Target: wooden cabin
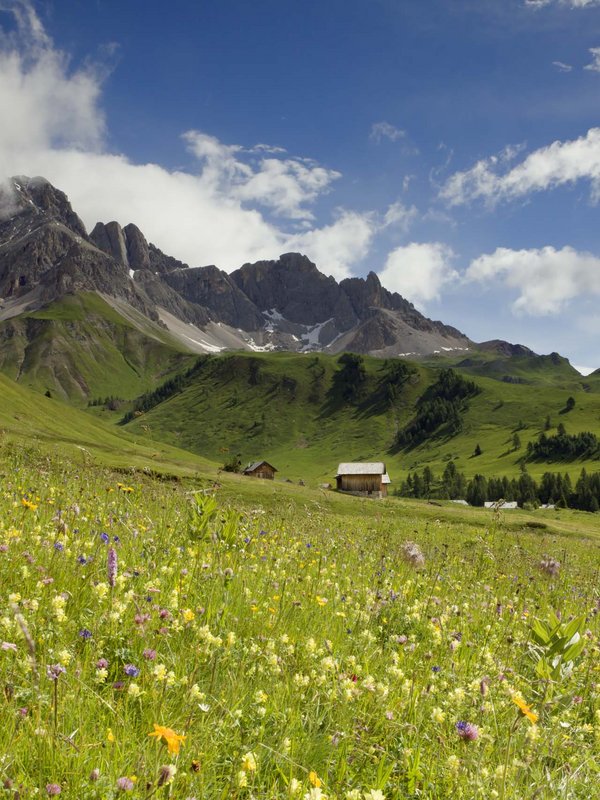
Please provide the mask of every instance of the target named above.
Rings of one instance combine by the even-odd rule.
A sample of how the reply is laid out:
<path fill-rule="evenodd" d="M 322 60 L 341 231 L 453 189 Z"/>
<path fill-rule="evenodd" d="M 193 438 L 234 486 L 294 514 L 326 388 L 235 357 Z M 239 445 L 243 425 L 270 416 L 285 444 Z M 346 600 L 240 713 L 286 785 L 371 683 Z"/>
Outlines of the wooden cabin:
<path fill-rule="evenodd" d="M 243 474 L 248 476 L 265 479 L 274 480 L 274 474 L 277 470 L 272 465 L 265 461 L 258 461 L 250 464 L 243 470 Z"/>
<path fill-rule="evenodd" d="M 387 486 L 391 482 L 384 462 L 350 462 L 339 464 L 336 478 L 337 490 L 357 495 L 382 498 L 387 496 Z"/>

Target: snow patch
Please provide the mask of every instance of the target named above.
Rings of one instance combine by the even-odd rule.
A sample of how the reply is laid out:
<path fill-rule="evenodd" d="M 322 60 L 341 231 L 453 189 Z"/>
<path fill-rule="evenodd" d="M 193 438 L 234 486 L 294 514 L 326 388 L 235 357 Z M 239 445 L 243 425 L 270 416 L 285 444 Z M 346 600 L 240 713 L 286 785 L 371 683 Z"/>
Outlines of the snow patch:
<path fill-rule="evenodd" d="M 302 349 L 304 351 L 318 347 L 320 343 L 319 341 L 320 333 L 325 326 L 333 321 L 333 317 L 323 322 L 308 328 L 306 334 L 302 335 L 301 339 L 304 345 Z"/>
<path fill-rule="evenodd" d="M 185 338 L 197 344 L 206 349 L 207 352 L 218 353 L 226 348 L 215 345 L 203 340 L 196 339 L 185 334 L 183 334 Z"/>

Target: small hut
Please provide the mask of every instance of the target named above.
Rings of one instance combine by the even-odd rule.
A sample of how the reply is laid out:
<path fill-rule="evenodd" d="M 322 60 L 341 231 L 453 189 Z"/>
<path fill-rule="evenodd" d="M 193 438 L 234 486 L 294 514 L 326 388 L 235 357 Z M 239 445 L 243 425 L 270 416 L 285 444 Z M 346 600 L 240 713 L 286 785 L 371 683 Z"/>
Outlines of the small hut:
<path fill-rule="evenodd" d="M 368 496 L 381 498 L 387 496 L 387 486 L 391 482 L 384 462 L 351 462 L 349 463 L 340 463 L 336 477 L 337 489 L 340 491 L 362 496 Z"/>
<path fill-rule="evenodd" d="M 274 480 L 274 474 L 277 470 L 270 464 L 264 460 L 251 463 L 243 470 L 243 474 L 248 476 L 265 479 Z"/>

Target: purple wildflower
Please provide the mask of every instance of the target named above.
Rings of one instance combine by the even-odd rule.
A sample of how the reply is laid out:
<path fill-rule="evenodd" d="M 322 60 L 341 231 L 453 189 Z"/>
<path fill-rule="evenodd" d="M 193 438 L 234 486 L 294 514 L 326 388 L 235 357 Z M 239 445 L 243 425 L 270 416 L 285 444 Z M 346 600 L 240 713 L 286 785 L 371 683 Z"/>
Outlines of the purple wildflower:
<path fill-rule="evenodd" d="M 107 533 L 103 532 L 99 534 L 101 539 L 105 544 L 109 542 L 109 536 Z"/>
<path fill-rule="evenodd" d="M 126 664 L 124 667 L 124 673 L 130 677 L 136 677 L 140 674 L 140 670 L 135 665 L 131 664 Z"/>
<path fill-rule="evenodd" d="M 463 721 L 459 721 L 456 725 L 457 732 L 460 737 L 461 738 L 466 741 L 474 741 L 478 738 L 479 734 L 478 728 L 475 724 Z"/>
<path fill-rule="evenodd" d="M 116 783 L 117 789 L 123 792 L 132 791 L 134 787 L 134 782 L 130 778 L 126 777 L 120 777 Z"/>
<path fill-rule="evenodd" d="M 54 783 L 50 783 L 46 785 L 46 791 L 49 796 L 56 796 L 61 794 L 61 789 L 60 785 Z"/>
<path fill-rule="evenodd" d="M 96 668 L 99 669 L 104 669 L 108 668 L 109 663 L 107 659 L 105 658 L 101 658 L 97 660 L 96 664 Z"/>
<path fill-rule="evenodd" d="M 87 558 L 83 555 L 79 555 L 77 558 L 77 560 L 80 565 L 83 565 L 87 564 Z"/>
<path fill-rule="evenodd" d="M 108 581 L 110 587 L 114 588 L 117 575 L 118 565 L 117 551 L 113 548 L 108 549 L 107 561 L 107 565 Z"/>
<path fill-rule="evenodd" d="M 61 674 L 64 674 L 66 671 L 65 667 L 60 664 L 53 665 L 47 665 L 46 670 L 47 677 L 51 680 L 57 681 Z"/>
<path fill-rule="evenodd" d="M 89 629 L 84 628 L 79 631 L 79 635 L 82 639 L 87 640 L 91 638 L 93 634 L 92 633 Z"/>
<path fill-rule="evenodd" d="M 57 551 L 61 552 L 64 550 L 64 546 L 62 542 L 58 541 L 57 541 L 55 542 L 54 543 L 54 549 Z"/>
<path fill-rule="evenodd" d="M 144 659 L 151 661 L 155 660 L 157 655 L 156 650 L 148 648 L 143 650 L 143 655 Z"/>

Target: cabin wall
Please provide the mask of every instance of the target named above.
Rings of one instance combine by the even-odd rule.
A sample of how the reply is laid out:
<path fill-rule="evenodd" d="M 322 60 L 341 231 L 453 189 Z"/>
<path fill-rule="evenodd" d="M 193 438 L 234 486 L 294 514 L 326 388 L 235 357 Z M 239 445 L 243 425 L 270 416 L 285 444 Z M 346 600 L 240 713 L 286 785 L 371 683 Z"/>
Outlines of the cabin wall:
<path fill-rule="evenodd" d="M 263 467 L 259 468 L 251 473 L 247 473 L 254 477 L 264 479 L 274 480 L 274 470 L 272 470 L 263 466 Z"/>
<path fill-rule="evenodd" d="M 382 475 L 356 475 L 343 475 L 337 477 L 337 490 L 367 496 L 371 495 L 383 496 L 387 496 L 387 486 L 382 483 Z"/>

